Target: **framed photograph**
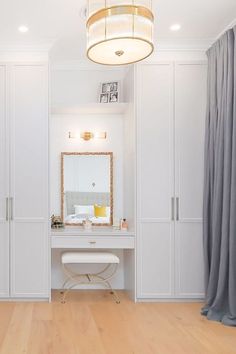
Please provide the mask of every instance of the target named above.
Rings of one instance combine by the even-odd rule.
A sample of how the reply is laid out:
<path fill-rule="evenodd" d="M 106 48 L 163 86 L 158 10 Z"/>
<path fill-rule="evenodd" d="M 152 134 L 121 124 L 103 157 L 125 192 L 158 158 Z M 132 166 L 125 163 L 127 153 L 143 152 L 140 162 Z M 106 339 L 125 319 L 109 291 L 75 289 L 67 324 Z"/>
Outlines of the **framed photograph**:
<path fill-rule="evenodd" d="M 109 94 L 107 93 L 103 93 L 101 94 L 100 95 L 100 103 L 108 103 L 109 101 Z"/>
<path fill-rule="evenodd" d="M 108 83 L 103 83 L 102 86 L 102 93 L 107 93 L 108 91 Z"/>
<path fill-rule="evenodd" d="M 112 92 L 118 92 L 118 82 L 114 82 L 113 84 L 112 82 L 111 91 Z"/>
<path fill-rule="evenodd" d="M 118 92 L 111 92 L 109 95 L 109 101 L 110 103 L 117 102 L 118 102 Z"/>
<path fill-rule="evenodd" d="M 112 103 L 119 102 L 120 94 L 119 89 L 120 91 L 120 85 L 119 81 L 112 81 L 114 82 L 109 82 L 101 83 L 100 87 L 99 100 L 100 103 Z"/>

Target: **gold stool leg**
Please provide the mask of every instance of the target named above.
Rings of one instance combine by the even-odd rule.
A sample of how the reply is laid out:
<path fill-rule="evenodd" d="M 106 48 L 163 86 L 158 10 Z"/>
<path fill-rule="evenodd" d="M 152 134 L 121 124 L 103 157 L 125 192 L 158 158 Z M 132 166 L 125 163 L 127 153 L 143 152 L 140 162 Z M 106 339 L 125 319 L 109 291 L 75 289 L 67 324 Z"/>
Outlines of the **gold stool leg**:
<path fill-rule="evenodd" d="M 110 290 L 110 294 L 113 295 L 114 300 L 118 304 L 120 304 L 120 300 L 119 297 L 115 291 L 112 287 L 109 281 L 114 275 L 116 272 L 118 265 L 119 264 L 112 264 L 114 263 L 106 265 L 106 266 L 103 270 L 97 273 L 93 274 L 78 274 L 72 271 L 67 267 L 63 263 L 63 270 L 66 275 L 67 275 L 67 279 L 64 282 L 61 290 L 60 293 L 62 295 L 61 299 L 61 303 L 65 305 L 67 293 L 76 286 L 82 284 L 102 284 L 107 288 Z M 65 288 L 68 283 L 71 282 L 73 283 L 66 289 Z M 105 273 L 107 271 L 111 273 L 105 277 Z M 83 282 L 82 280 L 83 278 L 87 279 Z"/>
<path fill-rule="evenodd" d="M 120 304 L 120 301 L 119 296 L 118 296 L 116 291 L 112 288 L 111 284 L 107 281 L 105 281 L 104 284 L 107 285 L 108 289 L 110 290 L 110 294 L 112 295 L 114 299 L 117 304 Z"/>

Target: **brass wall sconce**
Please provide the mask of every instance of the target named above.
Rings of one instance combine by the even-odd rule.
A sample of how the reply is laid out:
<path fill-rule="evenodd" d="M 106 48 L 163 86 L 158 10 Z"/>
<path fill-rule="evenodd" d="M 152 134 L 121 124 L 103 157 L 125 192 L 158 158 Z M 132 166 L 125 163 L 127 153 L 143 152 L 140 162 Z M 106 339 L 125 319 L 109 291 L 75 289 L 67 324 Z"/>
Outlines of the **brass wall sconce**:
<path fill-rule="evenodd" d="M 73 132 L 69 132 L 69 138 L 71 139 L 75 139 L 79 137 L 84 140 L 87 141 L 91 140 L 92 139 L 106 139 L 107 135 L 107 133 L 105 132 L 92 132 L 86 131 L 84 132 L 79 133 L 81 134 L 77 134 Z"/>

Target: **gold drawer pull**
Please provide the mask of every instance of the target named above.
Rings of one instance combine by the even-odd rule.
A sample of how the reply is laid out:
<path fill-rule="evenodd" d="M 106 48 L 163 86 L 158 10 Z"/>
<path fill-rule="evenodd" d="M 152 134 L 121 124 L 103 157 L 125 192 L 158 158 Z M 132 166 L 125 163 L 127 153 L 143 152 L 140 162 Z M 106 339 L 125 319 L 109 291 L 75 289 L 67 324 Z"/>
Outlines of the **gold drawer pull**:
<path fill-rule="evenodd" d="M 88 242 L 92 245 L 96 244 L 96 241 L 90 241 Z"/>

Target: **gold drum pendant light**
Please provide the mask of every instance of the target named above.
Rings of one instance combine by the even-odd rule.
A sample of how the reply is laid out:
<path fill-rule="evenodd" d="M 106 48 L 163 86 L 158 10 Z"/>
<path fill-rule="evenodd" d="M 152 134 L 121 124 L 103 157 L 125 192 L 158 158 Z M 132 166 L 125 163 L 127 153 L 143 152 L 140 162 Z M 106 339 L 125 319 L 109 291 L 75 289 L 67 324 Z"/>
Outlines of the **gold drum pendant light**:
<path fill-rule="evenodd" d="M 97 63 L 107 65 L 123 65 L 137 62 L 146 58 L 152 53 L 154 48 L 153 43 L 153 31 L 154 17 L 151 8 L 151 0 L 142 0 L 132 1 L 128 0 L 124 1 L 120 0 L 88 0 L 88 7 L 87 30 L 87 55 L 89 59 Z"/>

